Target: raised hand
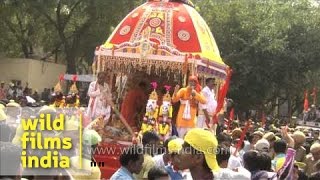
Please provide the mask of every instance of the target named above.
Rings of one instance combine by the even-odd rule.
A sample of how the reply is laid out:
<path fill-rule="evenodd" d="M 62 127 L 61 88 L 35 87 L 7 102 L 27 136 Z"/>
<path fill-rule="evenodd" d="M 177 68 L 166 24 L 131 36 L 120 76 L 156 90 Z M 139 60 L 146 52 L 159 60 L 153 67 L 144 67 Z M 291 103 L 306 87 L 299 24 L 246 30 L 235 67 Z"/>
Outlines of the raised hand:
<path fill-rule="evenodd" d="M 293 138 L 288 134 L 288 126 L 284 126 L 286 127 L 282 127 L 281 130 L 282 136 L 284 140 L 288 143 L 288 147 L 290 148 L 294 148 L 295 143 Z"/>

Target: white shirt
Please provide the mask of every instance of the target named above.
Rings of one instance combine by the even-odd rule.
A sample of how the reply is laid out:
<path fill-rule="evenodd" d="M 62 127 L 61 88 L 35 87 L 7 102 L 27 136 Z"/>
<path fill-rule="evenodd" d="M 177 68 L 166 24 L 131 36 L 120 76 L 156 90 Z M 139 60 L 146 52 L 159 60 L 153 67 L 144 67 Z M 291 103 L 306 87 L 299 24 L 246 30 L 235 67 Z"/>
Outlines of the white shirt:
<path fill-rule="evenodd" d="M 91 82 L 88 91 L 88 95 L 90 98 L 87 111 L 87 115 L 91 118 L 96 118 L 100 116 L 105 115 L 105 120 L 109 119 L 110 115 L 111 109 L 110 105 L 107 105 L 107 99 L 111 99 L 112 96 L 109 87 L 105 82 L 103 86 L 96 83 L 98 82 L 96 81 L 93 82 Z"/>
<path fill-rule="evenodd" d="M 163 158 L 163 155 L 165 154 L 159 154 L 161 155 L 157 155 L 152 158 L 154 160 L 156 168 L 157 167 L 163 168 L 161 167 L 163 167 L 164 169 L 165 165 Z"/>
<path fill-rule="evenodd" d="M 199 109 L 201 112 L 204 108 L 205 109 L 208 111 L 209 115 L 214 115 L 212 114 L 216 111 L 217 103 L 217 102 L 215 98 L 215 94 L 213 90 L 209 90 L 211 89 L 207 86 L 203 88 L 201 92 L 204 96 L 206 98 L 207 102 L 208 103 L 204 104 L 199 103 Z M 200 113 L 198 114 L 202 114 L 204 113 Z"/>
<path fill-rule="evenodd" d="M 237 153 L 235 156 L 234 153 L 236 149 L 237 148 L 231 147 L 230 148 L 230 153 L 231 153 L 230 157 L 228 161 L 228 166 L 227 168 L 232 170 L 236 169 L 240 167 L 243 167 L 242 159 L 240 155 L 240 152 L 237 152 Z"/>
<path fill-rule="evenodd" d="M 226 168 L 221 168 L 218 172 L 214 172 L 214 180 L 231 180 L 235 179 L 240 180 L 250 180 L 251 178 L 251 173 L 247 170 L 243 168 L 238 168 L 238 172 L 236 172 L 230 169 Z"/>
<path fill-rule="evenodd" d="M 23 90 L 18 88 L 16 91 L 17 93 L 17 97 L 22 96 L 23 96 Z"/>
<path fill-rule="evenodd" d="M 227 168 L 219 168 L 221 169 L 217 172 L 213 172 L 214 178 L 214 180 L 250 180 L 251 178 L 251 173 L 247 170 L 244 168 L 238 168 L 238 172 L 231 170 Z M 182 173 L 183 179 L 184 180 L 191 180 L 193 179 L 191 174 L 190 171 L 186 171 Z"/>

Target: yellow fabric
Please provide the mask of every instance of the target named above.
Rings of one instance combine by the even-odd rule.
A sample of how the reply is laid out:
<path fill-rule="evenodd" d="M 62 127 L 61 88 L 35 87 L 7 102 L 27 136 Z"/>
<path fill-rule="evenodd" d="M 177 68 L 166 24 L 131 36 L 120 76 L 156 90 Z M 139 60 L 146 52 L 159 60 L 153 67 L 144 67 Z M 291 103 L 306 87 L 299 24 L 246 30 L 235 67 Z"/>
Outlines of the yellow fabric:
<path fill-rule="evenodd" d="M 281 169 L 284 164 L 285 160 L 285 157 L 283 157 L 278 159 L 277 160 L 276 167 L 275 171 L 277 172 Z M 294 164 L 298 166 L 299 169 L 301 169 L 305 168 L 306 164 L 304 163 L 295 161 Z"/>
<path fill-rule="evenodd" d="M 178 153 L 182 148 L 182 146 L 184 142 L 184 140 L 180 138 L 176 138 L 178 139 L 174 139 L 170 141 L 169 140 L 168 146 L 168 150 L 170 154 L 173 153 Z"/>
<path fill-rule="evenodd" d="M 285 157 L 277 159 L 277 161 L 275 171 L 278 172 L 284 164 L 285 160 Z"/>
<path fill-rule="evenodd" d="M 83 158 L 82 159 L 82 169 L 80 169 L 80 156 L 70 157 L 71 167 L 71 168 L 67 170 L 71 173 L 71 174 L 74 180 L 100 180 L 101 174 L 99 167 L 91 167 L 91 160 L 90 160 Z"/>
<path fill-rule="evenodd" d="M 79 92 L 77 88 L 75 81 L 72 86 L 70 88 L 70 93 L 78 93 Z"/>
<path fill-rule="evenodd" d="M 183 119 L 183 116 L 184 110 L 186 106 L 185 104 L 181 104 L 179 110 L 176 121 L 176 126 L 179 127 L 188 128 L 192 128 L 196 127 L 196 123 L 197 119 L 196 117 L 198 106 L 198 104 L 195 104 L 193 99 L 192 101 L 191 98 L 191 88 L 181 88 L 177 93 L 177 94 L 173 96 L 172 101 L 174 103 L 178 102 L 180 100 L 189 100 L 190 106 L 191 118 L 192 119 L 188 120 Z M 200 103 L 204 104 L 206 103 L 206 99 L 205 98 L 202 94 L 196 93 L 196 96 L 193 98 Z"/>
<path fill-rule="evenodd" d="M 197 37 L 198 37 L 201 48 L 201 53 L 196 52 L 191 54 L 195 55 L 198 54 L 202 57 L 206 58 L 217 63 L 224 65 L 224 61 L 223 63 L 221 56 L 220 58 L 220 53 L 218 47 L 209 27 L 208 26 L 204 20 L 197 11 L 193 8 L 189 6 L 185 6 L 190 15 L 191 18 L 197 33 Z"/>
<path fill-rule="evenodd" d="M 13 144 L 20 146 L 21 144 L 21 139 L 20 139 L 24 132 L 22 125 L 23 124 L 19 124 L 17 128 L 16 129 L 16 133 L 12 141 Z"/>
<path fill-rule="evenodd" d="M 191 145 L 193 148 L 201 152 L 203 152 L 207 163 L 210 169 L 214 171 L 218 171 L 220 169 L 216 159 L 216 152 L 218 144 L 218 142 L 215 136 L 211 131 L 205 130 L 201 128 L 194 128 L 187 132 L 185 136 L 184 141 Z"/>
<path fill-rule="evenodd" d="M 220 53 L 219 49 L 210 29 L 207 24 L 198 12 L 193 8 L 187 5 L 183 6 L 185 7 L 189 14 L 192 20 L 192 22 L 196 31 L 198 40 L 201 47 L 201 52 L 191 52 L 192 55 L 200 55 L 200 56 L 208 59 L 211 61 L 221 65 L 225 65 L 220 55 Z M 126 20 L 130 15 L 129 13 L 128 16 L 122 20 L 122 21 L 115 29 L 111 35 L 108 39 L 104 44 L 103 47 L 107 48 L 111 48 L 115 45 L 110 42 L 110 41 L 119 30 L 125 19 Z"/>
<path fill-rule="evenodd" d="M 5 106 L 2 104 L 0 104 L 0 109 L 5 109 Z"/>
<path fill-rule="evenodd" d="M 55 93 L 60 92 L 62 92 L 62 90 L 61 86 L 60 81 L 55 85 L 54 90 Z"/>
<path fill-rule="evenodd" d="M 0 121 L 3 121 L 7 119 L 7 117 L 3 109 L 0 108 Z"/>
<path fill-rule="evenodd" d="M 134 176 L 135 178 L 140 180 L 141 179 L 148 179 L 148 173 L 150 170 L 151 169 L 155 166 L 155 163 L 151 156 L 147 154 L 145 154 L 144 157 L 144 161 L 142 167 L 142 169 L 139 174 L 134 174 Z"/>

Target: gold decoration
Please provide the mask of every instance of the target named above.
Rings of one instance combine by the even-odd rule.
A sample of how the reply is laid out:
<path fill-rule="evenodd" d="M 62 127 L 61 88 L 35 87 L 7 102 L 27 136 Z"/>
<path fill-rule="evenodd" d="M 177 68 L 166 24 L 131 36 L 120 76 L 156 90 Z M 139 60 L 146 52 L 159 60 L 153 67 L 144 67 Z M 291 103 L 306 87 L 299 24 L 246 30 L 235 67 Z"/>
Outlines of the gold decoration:
<path fill-rule="evenodd" d="M 155 90 L 152 92 L 151 93 L 149 96 L 149 99 L 152 100 L 158 100 L 158 96 L 156 91 Z"/>
<path fill-rule="evenodd" d="M 74 93 L 77 94 L 79 92 L 76 85 L 76 82 L 74 82 L 70 88 L 70 93 Z"/>
<path fill-rule="evenodd" d="M 57 93 L 62 92 L 61 84 L 60 81 L 55 85 L 54 90 L 54 92 Z"/>

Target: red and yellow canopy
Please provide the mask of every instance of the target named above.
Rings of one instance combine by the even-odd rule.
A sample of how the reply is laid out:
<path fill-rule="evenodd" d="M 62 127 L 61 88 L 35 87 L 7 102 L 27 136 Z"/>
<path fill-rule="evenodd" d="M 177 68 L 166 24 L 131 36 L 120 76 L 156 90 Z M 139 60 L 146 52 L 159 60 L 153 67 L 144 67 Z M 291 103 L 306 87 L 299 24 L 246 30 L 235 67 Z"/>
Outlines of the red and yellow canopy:
<path fill-rule="evenodd" d="M 226 75 L 226 67 L 220 56 L 219 50 L 214 38 L 207 24 L 194 8 L 181 2 L 149 1 L 134 10 L 124 18 L 104 44 L 95 50 L 96 60 L 93 67 L 96 72 L 108 67 L 115 68 L 120 67 L 120 64 L 131 65 L 154 66 L 157 68 L 162 68 L 174 71 L 185 71 L 186 67 L 200 74 L 212 75 L 219 78 L 224 79 Z"/>

